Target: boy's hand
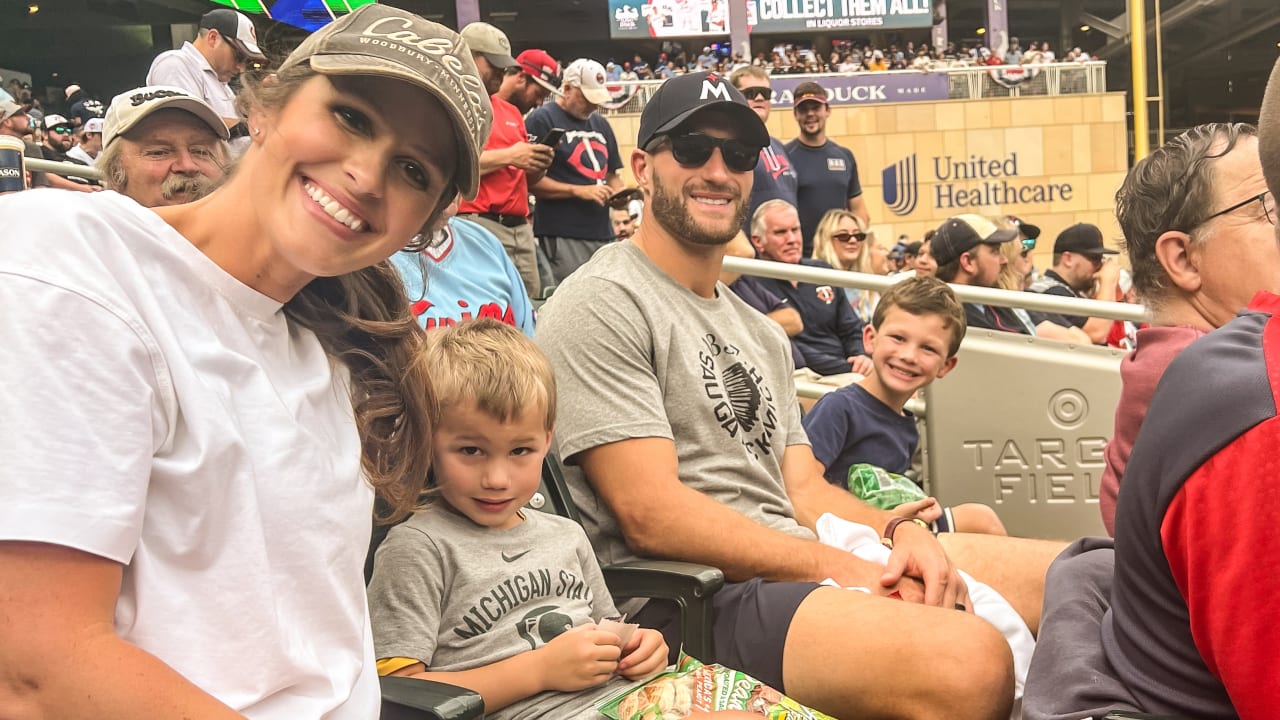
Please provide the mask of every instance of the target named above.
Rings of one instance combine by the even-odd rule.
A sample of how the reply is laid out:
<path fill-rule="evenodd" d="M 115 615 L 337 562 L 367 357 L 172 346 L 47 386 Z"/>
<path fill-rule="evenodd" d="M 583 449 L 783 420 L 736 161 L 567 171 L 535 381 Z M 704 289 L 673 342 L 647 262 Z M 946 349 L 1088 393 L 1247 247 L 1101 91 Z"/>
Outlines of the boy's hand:
<path fill-rule="evenodd" d="M 536 651 L 541 654 L 541 662 L 544 675 L 542 684 L 545 689 L 569 692 L 577 691 L 599 686 L 608 680 L 618 668 L 618 661 L 621 654 L 618 635 L 598 629 L 595 624 L 588 624 L 570 629 Z"/>
<path fill-rule="evenodd" d="M 640 628 L 635 631 L 627 645 L 622 650 L 622 658 L 618 665 L 618 673 L 629 680 L 641 680 L 656 674 L 666 667 L 667 662 L 668 647 L 661 633 L 654 629 Z"/>
<path fill-rule="evenodd" d="M 935 498 L 929 497 L 918 501 L 902 504 L 890 511 L 898 517 L 911 518 L 916 518 L 928 523 L 932 523 L 942 516 L 942 507 Z"/>

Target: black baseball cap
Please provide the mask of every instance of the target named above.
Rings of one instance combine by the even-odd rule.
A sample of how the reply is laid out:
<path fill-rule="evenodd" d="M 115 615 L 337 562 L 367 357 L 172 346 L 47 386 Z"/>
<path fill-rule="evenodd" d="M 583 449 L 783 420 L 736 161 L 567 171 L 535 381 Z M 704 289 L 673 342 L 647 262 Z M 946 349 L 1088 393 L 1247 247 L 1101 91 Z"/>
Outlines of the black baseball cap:
<path fill-rule="evenodd" d="M 1037 226 L 1026 222 L 1015 216 L 1008 216 L 1008 220 L 1016 226 L 1022 235 L 1030 239 L 1038 239 L 1041 233 L 1041 229 Z"/>
<path fill-rule="evenodd" d="M 722 76 L 712 72 L 699 72 L 676 76 L 662 83 L 645 106 L 639 124 L 637 147 L 645 149 L 655 137 L 668 134 L 697 113 L 714 111 L 728 116 L 737 130 L 739 140 L 762 148 L 769 145 L 769 135 L 765 125 L 747 103 L 743 95 Z"/>
<path fill-rule="evenodd" d="M 1118 251 L 1107 248 L 1103 245 L 1103 235 L 1097 226 L 1086 223 L 1078 223 L 1063 230 L 1056 239 L 1053 250 L 1055 254 L 1067 252 L 1096 257 L 1109 254 L 1118 254 Z"/>
<path fill-rule="evenodd" d="M 1014 240 L 1018 237 L 1018 231 L 1013 229 L 1000 229 L 997 225 L 986 218 L 975 214 L 965 214 L 946 219 L 930 240 L 931 253 L 939 266 L 953 262 L 966 252 L 981 244 L 1000 244 Z"/>
<path fill-rule="evenodd" d="M 265 62 L 266 58 L 257 44 L 256 30 L 251 20 L 246 16 L 230 8 L 218 8 L 208 12 L 203 16 L 199 25 L 200 29 L 216 29 L 221 37 L 235 47 L 240 54 L 258 62 Z"/>
<path fill-rule="evenodd" d="M 819 102 L 824 105 L 828 105 L 828 97 L 826 91 L 819 83 L 812 81 L 806 81 L 799 84 L 795 89 L 793 93 L 793 107 L 797 108 L 804 102 Z"/>

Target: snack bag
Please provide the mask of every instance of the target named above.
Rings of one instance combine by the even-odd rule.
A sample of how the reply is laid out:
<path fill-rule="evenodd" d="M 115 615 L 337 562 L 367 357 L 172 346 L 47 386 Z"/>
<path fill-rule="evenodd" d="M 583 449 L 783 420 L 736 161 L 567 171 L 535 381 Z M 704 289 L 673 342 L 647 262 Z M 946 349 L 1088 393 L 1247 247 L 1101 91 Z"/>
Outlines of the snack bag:
<path fill-rule="evenodd" d="M 847 479 L 848 488 L 851 493 L 878 509 L 891 510 L 902 504 L 921 500 L 927 497 L 921 488 L 907 477 L 888 472 L 872 465 L 859 463 L 850 467 Z"/>
<path fill-rule="evenodd" d="M 662 674 L 638 688 L 632 688 L 609 699 L 598 709 L 611 720 L 679 720 L 696 711 L 741 710 L 774 720 L 835 720 L 829 716 L 803 706 L 747 674 L 718 665 L 706 665 L 682 652 L 675 670 Z"/>

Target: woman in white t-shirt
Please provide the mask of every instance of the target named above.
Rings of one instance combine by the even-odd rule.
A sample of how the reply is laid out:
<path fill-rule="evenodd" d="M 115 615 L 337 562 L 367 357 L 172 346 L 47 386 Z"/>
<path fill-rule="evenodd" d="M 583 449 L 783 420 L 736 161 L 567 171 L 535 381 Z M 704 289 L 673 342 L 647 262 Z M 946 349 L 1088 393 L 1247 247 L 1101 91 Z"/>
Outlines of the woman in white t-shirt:
<path fill-rule="evenodd" d="M 251 145 L 224 186 L 199 202 L 151 211 L 112 191 L 86 196 L 53 190 L 22 191 L 0 199 L 0 418 L 0 708 L 33 717 L 376 718 L 380 701 L 362 576 L 375 492 L 401 517 L 416 503 L 429 464 L 428 378 L 410 368 L 421 337 L 398 278 L 385 261 L 459 193 L 473 196 L 492 111 L 469 51 L 454 31 L 384 5 L 369 5 L 314 33 L 269 77 L 244 90 Z"/>

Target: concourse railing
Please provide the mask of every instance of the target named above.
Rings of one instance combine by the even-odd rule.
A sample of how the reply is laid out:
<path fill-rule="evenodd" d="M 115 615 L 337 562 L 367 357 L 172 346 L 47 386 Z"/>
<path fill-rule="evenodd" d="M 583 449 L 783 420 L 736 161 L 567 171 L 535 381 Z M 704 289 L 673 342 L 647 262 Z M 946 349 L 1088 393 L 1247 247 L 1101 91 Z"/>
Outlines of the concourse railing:
<path fill-rule="evenodd" d="M 31 158 L 25 158 L 25 164 L 27 169 L 32 172 L 52 173 L 64 176 L 71 176 L 100 181 L 103 174 L 95 168 L 74 163 L 60 162 Z"/>

